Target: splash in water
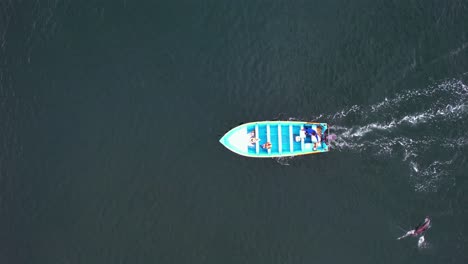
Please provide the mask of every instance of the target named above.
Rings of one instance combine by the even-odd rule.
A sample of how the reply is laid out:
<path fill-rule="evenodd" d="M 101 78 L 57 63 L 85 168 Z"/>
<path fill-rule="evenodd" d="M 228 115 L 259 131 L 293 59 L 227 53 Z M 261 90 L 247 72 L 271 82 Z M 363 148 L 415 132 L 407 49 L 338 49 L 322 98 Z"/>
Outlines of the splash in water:
<path fill-rule="evenodd" d="M 280 158 L 275 158 L 275 159 L 279 164 L 285 166 L 289 166 L 289 164 L 290 166 L 289 161 L 291 161 L 293 157 L 278 157 Z"/>

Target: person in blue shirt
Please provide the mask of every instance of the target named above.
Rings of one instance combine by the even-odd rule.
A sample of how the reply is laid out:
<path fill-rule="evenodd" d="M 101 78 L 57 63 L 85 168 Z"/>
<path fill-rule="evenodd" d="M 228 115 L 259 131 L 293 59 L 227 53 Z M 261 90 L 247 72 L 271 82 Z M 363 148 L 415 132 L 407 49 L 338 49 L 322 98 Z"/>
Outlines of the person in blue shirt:
<path fill-rule="evenodd" d="M 314 143 L 313 151 L 317 150 L 317 145 L 318 147 L 321 143 L 322 139 L 322 126 L 318 125 L 320 126 L 317 126 L 316 130 L 315 130 L 311 127 L 305 129 L 306 135 L 312 136 L 311 137 L 312 143 Z"/>

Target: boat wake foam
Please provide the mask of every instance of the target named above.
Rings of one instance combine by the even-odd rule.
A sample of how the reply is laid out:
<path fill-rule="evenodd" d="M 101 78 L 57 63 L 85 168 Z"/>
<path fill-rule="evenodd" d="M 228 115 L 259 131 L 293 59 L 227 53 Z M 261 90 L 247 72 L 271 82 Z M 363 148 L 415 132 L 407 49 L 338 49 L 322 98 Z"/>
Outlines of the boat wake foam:
<path fill-rule="evenodd" d="M 279 158 L 275 158 L 275 159 L 279 164 L 285 166 L 289 166 L 289 164 L 290 166 L 289 161 L 293 159 L 293 157 L 277 157 Z"/>
<path fill-rule="evenodd" d="M 410 175 L 416 191 L 436 191 L 444 185 L 452 185 L 456 182 L 450 175 L 451 167 L 456 163 L 462 162 L 463 158 L 461 154 L 468 144 L 468 133 L 464 130 L 467 126 L 468 108 L 468 87 L 463 81 L 451 79 L 426 88 L 401 93 L 392 98 L 386 98 L 382 101 L 369 106 L 361 106 L 355 105 L 332 114 L 321 114 L 310 119 L 315 120 L 327 120 L 338 137 L 336 141 L 332 143 L 332 148 L 339 151 L 349 151 L 370 153 L 378 157 L 398 157 L 408 165 Z"/>
<path fill-rule="evenodd" d="M 437 85 L 418 90 L 405 92 L 397 95 L 393 98 L 386 98 L 382 101 L 368 107 L 354 106 L 328 116 L 329 122 L 337 125 L 332 127 L 339 136 L 333 145 L 338 151 L 363 151 L 378 156 L 399 156 L 403 162 L 408 164 L 410 174 L 416 191 L 436 191 L 444 184 L 454 184 L 454 179 L 450 177 L 450 169 L 452 164 L 458 161 L 460 150 L 468 145 L 468 135 L 462 128 L 468 113 L 468 86 L 459 80 L 448 80 Z M 348 125 L 349 119 L 353 119 L 354 125 Z M 416 105 L 419 111 L 413 111 Z M 388 121 L 379 121 L 383 119 Z M 429 159 L 428 152 L 431 156 Z"/>

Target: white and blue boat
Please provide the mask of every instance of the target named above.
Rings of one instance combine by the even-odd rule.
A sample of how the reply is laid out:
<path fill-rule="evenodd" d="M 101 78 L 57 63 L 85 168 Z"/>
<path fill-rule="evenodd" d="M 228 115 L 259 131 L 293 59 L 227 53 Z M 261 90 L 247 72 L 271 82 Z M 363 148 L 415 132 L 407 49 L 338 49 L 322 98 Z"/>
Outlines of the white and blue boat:
<path fill-rule="evenodd" d="M 330 129 L 326 123 L 307 122 L 297 121 L 260 121 L 256 122 L 246 123 L 238 126 L 230 130 L 220 139 L 220 143 L 230 150 L 240 155 L 249 157 L 262 158 L 287 157 L 302 155 L 321 153 L 329 151 L 329 143 L 326 139 Z M 321 142 L 317 143 L 315 133 L 310 134 L 306 131 L 312 131 L 314 132 L 322 130 L 322 138 Z"/>

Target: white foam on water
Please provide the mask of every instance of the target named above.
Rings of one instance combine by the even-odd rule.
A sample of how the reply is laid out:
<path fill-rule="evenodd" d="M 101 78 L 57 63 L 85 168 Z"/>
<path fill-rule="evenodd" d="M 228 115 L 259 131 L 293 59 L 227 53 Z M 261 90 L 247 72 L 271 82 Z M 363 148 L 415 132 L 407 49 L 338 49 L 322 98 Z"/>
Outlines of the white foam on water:
<path fill-rule="evenodd" d="M 453 178 L 448 177 L 450 172 L 450 168 L 453 163 L 455 159 L 455 155 L 452 159 L 443 161 L 436 160 L 420 171 L 416 171 L 410 174 L 410 175 L 415 183 L 415 191 L 429 191 L 433 192 L 438 191 L 441 181 L 445 181 L 445 185 L 454 185 L 455 183 Z"/>
<path fill-rule="evenodd" d="M 337 134 L 337 139 L 331 143 L 331 147 L 334 151 L 351 152 L 359 152 L 373 155 L 377 158 L 399 157 L 403 163 L 408 164 L 408 175 L 416 191 L 423 192 L 437 191 L 442 185 L 455 184 L 450 172 L 457 152 L 468 145 L 468 132 L 462 132 L 448 137 L 446 132 L 454 125 L 464 121 L 468 116 L 468 86 L 460 80 L 452 79 L 421 89 L 402 92 L 369 106 L 354 105 L 331 114 L 323 113 L 308 119 L 329 122 L 331 133 Z M 450 160 L 440 152 L 456 154 Z M 290 158 L 286 160 L 276 160 L 283 165 L 289 165 Z M 410 136 L 407 131 L 418 131 L 418 135 Z M 411 106 L 418 106 L 417 111 L 411 112 Z M 434 160 L 427 162 L 429 152 Z M 347 123 L 353 123 L 354 125 L 342 125 Z M 420 133 L 426 129 L 428 133 Z"/>
<path fill-rule="evenodd" d="M 436 85 L 421 89 L 403 92 L 396 95 L 392 98 L 386 98 L 382 101 L 366 107 L 357 105 L 355 105 L 332 114 L 320 114 L 317 118 L 322 117 L 333 122 L 341 121 L 351 114 L 359 115 L 363 120 L 369 117 L 373 114 L 397 115 L 400 108 L 414 101 L 429 101 L 430 105 L 427 106 L 427 111 L 433 108 L 440 109 L 442 104 L 447 100 L 460 107 L 464 107 L 463 102 L 467 103 L 468 95 L 468 86 L 464 84 L 461 80 L 448 80 Z M 398 119 L 395 116 L 394 119 Z"/>
<path fill-rule="evenodd" d="M 464 120 L 468 117 L 468 86 L 459 80 L 447 80 L 439 84 L 422 89 L 400 93 L 391 98 L 386 98 L 382 101 L 369 106 L 362 106 L 354 105 L 333 114 L 319 114 L 321 118 L 328 119 L 333 133 L 337 134 L 338 138 L 333 142 L 331 147 L 338 151 L 345 151 L 370 153 L 376 157 L 383 156 L 401 157 L 401 161 L 408 164 L 408 173 L 416 191 L 437 191 L 442 182 L 452 184 L 453 180 L 450 175 L 450 169 L 455 159 L 444 160 L 437 152 L 431 151 L 431 155 L 437 159 L 427 164 L 427 154 L 432 147 L 446 152 L 455 152 L 460 148 L 468 145 L 468 134 L 460 135 L 453 135 L 452 138 L 445 136 L 445 128 L 449 128 L 456 122 Z M 405 136 L 401 133 L 409 129 L 429 129 L 427 134 L 422 137 L 420 131 L 418 136 Z M 419 111 L 409 112 L 408 105 L 419 105 Z M 347 122 L 357 123 L 353 126 L 339 125 Z M 439 136 L 430 129 L 439 130 Z M 352 114 L 352 121 L 346 120 Z M 440 133 L 444 134 L 442 141 L 440 137 Z M 388 120 L 383 122 L 378 120 L 382 120 L 382 118 Z"/>
<path fill-rule="evenodd" d="M 419 171 L 418 166 L 415 162 L 411 161 L 410 164 L 414 172 L 418 173 Z"/>
<path fill-rule="evenodd" d="M 279 158 L 275 158 L 276 162 L 277 162 L 281 165 L 285 166 L 289 166 L 290 165 L 289 163 L 290 159 L 291 161 L 293 157 L 277 157 Z"/>

